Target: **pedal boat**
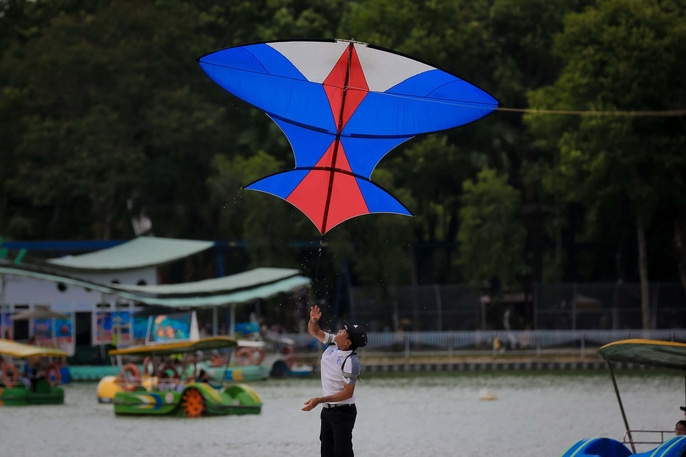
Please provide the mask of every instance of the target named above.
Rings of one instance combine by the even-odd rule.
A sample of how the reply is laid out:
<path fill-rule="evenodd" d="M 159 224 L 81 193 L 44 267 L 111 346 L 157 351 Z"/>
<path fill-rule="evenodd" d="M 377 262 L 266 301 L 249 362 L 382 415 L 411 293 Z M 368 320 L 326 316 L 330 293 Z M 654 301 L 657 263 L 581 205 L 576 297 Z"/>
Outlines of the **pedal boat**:
<path fill-rule="evenodd" d="M 605 437 L 584 439 L 580 440 L 563 453 L 561 457 L 626 457 L 630 456 L 653 457 L 682 457 L 686 451 L 686 435 L 675 436 L 674 430 L 647 430 L 631 429 L 627 419 L 614 373 L 614 363 L 630 363 L 665 369 L 678 370 L 686 374 L 686 344 L 666 341 L 638 339 L 630 339 L 613 342 L 602 347 L 596 353 L 607 362 L 623 421 L 626 429 L 622 441 Z M 636 444 L 648 446 L 657 446 L 645 452 L 637 453 Z"/>
<path fill-rule="evenodd" d="M 64 404 L 64 391 L 59 385 L 61 380 L 60 367 L 56 360 L 66 357 L 67 353 L 62 350 L 18 343 L 11 340 L 0 339 L 0 406 L 15 406 Z M 21 368 L 27 361 L 35 362 L 44 368 L 45 374 L 42 378 L 24 379 L 20 376 Z"/>
<path fill-rule="evenodd" d="M 255 414 L 261 413 L 262 401 L 257 393 L 248 385 L 224 382 L 223 367 L 215 367 L 216 373 L 198 381 L 199 368 L 198 364 L 203 354 L 210 351 L 217 352 L 222 349 L 236 346 L 236 340 L 229 337 L 217 336 L 196 340 L 144 345 L 108 351 L 110 355 L 119 358 L 122 369 L 118 377 L 104 377 L 98 386 L 98 395 L 101 402 L 103 396 L 112 395 L 115 415 L 161 416 L 174 415 L 189 417 Z M 122 359 L 142 359 L 143 372 L 136 363 L 121 364 Z M 224 361 L 228 365 L 229 354 Z"/>

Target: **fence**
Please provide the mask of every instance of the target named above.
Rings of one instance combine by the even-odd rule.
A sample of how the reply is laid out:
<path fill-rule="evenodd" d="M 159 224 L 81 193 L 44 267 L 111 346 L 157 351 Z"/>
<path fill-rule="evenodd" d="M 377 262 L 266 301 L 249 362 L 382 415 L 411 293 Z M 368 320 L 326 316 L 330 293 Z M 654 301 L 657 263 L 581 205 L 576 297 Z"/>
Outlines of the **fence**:
<path fill-rule="evenodd" d="M 588 348 L 596 348 L 615 341 L 634 338 L 681 342 L 686 342 L 686 329 L 675 329 L 673 330 L 621 330 L 553 331 L 542 330 L 522 331 L 458 331 L 436 332 L 368 332 L 368 345 L 360 351 L 395 353 L 404 353 L 408 355 L 413 352 L 451 355 L 455 351 L 491 350 L 494 338 L 499 338 L 508 349 L 540 352 L 545 350 L 576 349 L 584 351 Z M 312 337 L 307 333 L 289 334 L 300 349 L 317 347 Z"/>
<path fill-rule="evenodd" d="M 640 284 L 536 284 L 534 295 L 534 308 L 535 312 L 534 329 L 629 329 L 642 327 L 641 296 Z M 651 328 L 686 328 L 686 296 L 683 288 L 680 284 L 666 283 L 650 283 L 649 288 Z"/>
<path fill-rule="evenodd" d="M 493 300 L 465 285 L 400 286 L 391 297 L 383 301 L 381 290 L 370 288 L 352 288 L 347 313 L 352 320 L 365 323 L 371 331 L 462 331 L 502 329 L 530 329 L 534 330 L 555 329 L 576 330 L 589 329 L 602 330 L 636 329 L 642 327 L 640 285 L 617 283 L 613 284 L 535 284 L 532 294 L 506 294 Z M 686 328 L 686 295 L 680 283 L 651 283 L 649 292 L 651 307 L 651 329 Z"/>

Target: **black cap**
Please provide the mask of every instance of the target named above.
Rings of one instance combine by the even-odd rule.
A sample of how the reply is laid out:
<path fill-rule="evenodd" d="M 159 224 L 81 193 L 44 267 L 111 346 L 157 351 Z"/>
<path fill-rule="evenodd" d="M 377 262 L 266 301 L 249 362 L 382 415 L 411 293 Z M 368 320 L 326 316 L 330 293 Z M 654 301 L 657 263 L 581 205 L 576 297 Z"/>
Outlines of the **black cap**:
<path fill-rule="evenodd" d="M 367 343 L 367 333 L 361 326 L 357 325 L 353 325 L 347 322 L 348 321 L 343 321 L 343 327 L 347 333 L 349 338 L 351 341 L 351 350 L 355 350 L 359 347 L 364 347 Z"/>
<path fill-rule="evenodd" d="M 679 408 L 681 409 L 679 410 L 681 410 L 686 412 L 686 407 L 684 406 L 683 406 Z"/>

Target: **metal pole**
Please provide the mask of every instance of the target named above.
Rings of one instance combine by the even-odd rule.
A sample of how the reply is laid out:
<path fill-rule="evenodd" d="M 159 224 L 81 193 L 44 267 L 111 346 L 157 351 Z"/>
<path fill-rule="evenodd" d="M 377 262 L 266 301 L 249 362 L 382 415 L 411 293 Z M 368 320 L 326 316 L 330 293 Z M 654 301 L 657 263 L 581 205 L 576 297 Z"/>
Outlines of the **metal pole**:
<path fill-rule="evenodd" d="M 218 307 L 213 307 L 212 312 L 212 336 L 217 336 L 218 334 Z"/>
<path fill-rule="evenodd" d="M 538 307 L 539 303 L 538 298 L 538 283 L 534 283 L 533 302 L 533 329 L 536 330 L 538 329 Z"/>
<path fill-rule="evenodd" d="M 626 431 L 632 448 L 632 453 L 636 454 L 636 449 L 628 423 L 619 392 L 616 381 L 612 365 L 608 359 L 607 363 L 610 371 L 613 384 L 619 405 L 622 416 L 625 426 Z"/>
<path fill-rule="evenodd" d="M 232 304 L 230 307 L 230 321 L 228 334 L 230 337 L 234 337 L 235 335 L 236 304 Z"/>
<path fill-rule="evenodd" d="M 436 283 L 434 287 L 436 299 L 437 311 L 437 318 L 438 332 L 442 331 L 442 309 L 441 297 L 439 287 Z"/>
<path fill-rule="evenodd" d="M 572 316 L 572 330 L 576 330 L 577 310 L 577 283 L 574 283 L 573 291 L 572 306 L 573 304 L 572 311 L 573 315 Z"/>

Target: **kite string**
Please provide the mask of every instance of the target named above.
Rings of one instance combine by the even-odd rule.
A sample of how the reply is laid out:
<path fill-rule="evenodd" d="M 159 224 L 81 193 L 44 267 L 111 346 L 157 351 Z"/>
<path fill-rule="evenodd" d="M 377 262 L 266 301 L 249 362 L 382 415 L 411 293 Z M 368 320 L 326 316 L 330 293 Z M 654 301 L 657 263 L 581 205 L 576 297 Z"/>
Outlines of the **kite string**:
<path fill-rule="evenodd" d="M 318 252 L 316 265 L 314 279 L 315 282 L 318 282 L 318 273 L 320 261 L 321 260 L 323 243 L 322 239 L 320 237 L 320 242 Z"/>
<path fill-rule="evenodd" d="M 611 116 L 638 117 L 669 117 L 686 115 L 686 109 L 654 111 L 595 111 L 573 110 L 552 110 L 528 108 L 512 108 L 498 107 L 495 111 L 513 112 L 531 114 L 546 114 L 569 115 Z"/>

